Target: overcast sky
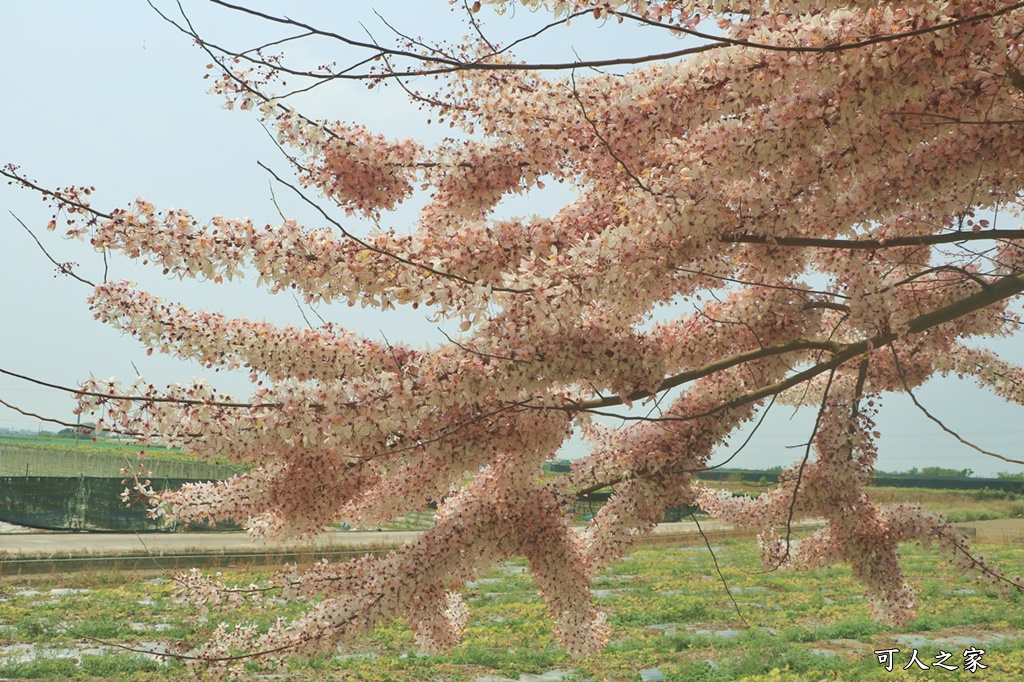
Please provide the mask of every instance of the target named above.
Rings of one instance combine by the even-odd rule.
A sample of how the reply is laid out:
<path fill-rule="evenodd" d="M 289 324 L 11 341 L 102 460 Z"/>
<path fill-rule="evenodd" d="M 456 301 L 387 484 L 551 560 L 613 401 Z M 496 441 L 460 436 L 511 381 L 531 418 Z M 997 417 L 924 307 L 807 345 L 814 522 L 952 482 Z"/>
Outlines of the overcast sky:
<path fill-rule="evenodd" d="M 139 0 L 61 1 L 39 0 L 30 3 L 0 2 L 0 57 L 5 104 L 0 110 L 0 164 L 11 162 L 45 185 L 91 184 L 97 188 L 93 203 L 105 209 L 123 205 L 140 195 L 162 208 L 185 207 L 202 219 L 215 215 L 252 218 L 257 224 L 279 222 L 266 175 L 256 164 L 262 160 L 284 170 L 280 155 L 251 114 L 223 110 L 220 99 L 206 94 L 205 65 L 210 59 Z M 0 185 L 0 226 L 4 239 L 0 254 L 0 368 L 70 386 L 91 374 L 132 380 L 137 370 L 153 382 L 187 381 L 198 375 L 242 397 L 249 389 L 241 375 L 215 374 L 165 357 L 147 356 L 142 346 L 93 320 L 85 301 L 89 288 L 66 277 L 55 277 L 53 268 L 10 212 L 27 223 L 57 260 L 77 262 L 84 277 L 102 279 L 103 261 L 87 245 L 44 232 L 50 213 L 37 195 Z M 882 432 L 880 469 L 891 470 L 930 466 L 973 469 L 979 476 L 1014 468 L 966 449 L 923 417 L 905 396 L 888 396 L 878 420 Z M 443 0 L 393 0 L 385 2 L 289 2 L 290 16 L 360 38 L 368 32 L 383 41 L 390 31 L 372 11 L 374 7 L 400 31 L 440 38 L 465 32 Z M 1020 459 L 1024 412 L 967 383 L 948 378 L 921 389 L 919 399 L 951 427 L 989 449 Z M 170 300 L 281 323 L 304 324 L 300 308 L 290 294 L 269 295 L 250 280 L 219 286 L 165 279 L 157 271 L 114 258 L 110 263 L 111 279 L 130 279 Z M 309 115 L 361 122 L 389 136 L 434 139 L 450 131 L 428 126 L 397 88 L 373 89 L 353 85 L 320 90 L 296 103 Z M 583 20 L 527 53 L 532 58 L 571 59 L 574 52 L 590 57 L 679 47 L 658 33 Z M 383 314 L 344 307 L 318 309 L 322 316 L 371 337 L 416 344 L 444 342 L 436 324 L 411 311 Z M 786 448 L 806 441 L 813 415 L 779 409 L 733 465 L 753 468 L 792 463 L 802 452 Z M 211 10 L 202 2 L 183 3 L 199 30 L 214 40 L 246 48 L 269 33 L 235 14 Z M 41 414 L 71 421 L 72 400 L 59 392 L 0 377 L 0 398 Z M 489 28 L 501 39 L 523 31 L 542 18 L 519 9 L 517 17 L 490 17 Z M 519 213 L 551 213 L 565 197 L 549 192 L 525 197 L 506 210 Z M 313 63 L 345 59 L 329 46 L 309 44 L 296 53 Z M 0 406 L 0 427 L 38 429 L 41 423 Z M 278 187 L 277 198 L 284 212 L 313 225 L 303 207 Z M 1024 362 L 1020 340 L 1000 340 L 994 345 L 1015 361 Z M 395 228 L 411 229 L 416 213 L 414 205 L 389 218 Z M 564 451 L 573 457 L 584 451 L 574 443 Z"/>

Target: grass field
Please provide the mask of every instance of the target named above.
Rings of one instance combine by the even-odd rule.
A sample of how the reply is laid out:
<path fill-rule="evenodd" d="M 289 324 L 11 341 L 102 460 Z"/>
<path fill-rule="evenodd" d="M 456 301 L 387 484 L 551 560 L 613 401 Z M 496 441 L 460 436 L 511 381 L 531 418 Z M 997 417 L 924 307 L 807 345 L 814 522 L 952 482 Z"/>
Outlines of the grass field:
<path fill-rule="evenodd" d="M 88 435 L 80 437 L 77 441 L 73 438 L 61 437 L 54 435 L 6 435 L 0 435 L 0 446 L 5 445 L 35 449 L 58 450 L 73 448 L 89 452 L 118 453 L 126 451 L 137 452 L 140 448 L 132 444 L 127 440 L 122 441 L 103 438 L 93 439 Z M 161 447 L 152 447 L 147 450 L 148 456 L 177 460 L 186 460 L 188 456 L 175 449 L 169 449 Z"/>
<path fill-rule="evenodd" d="M 873 502 L 884 505 L 899 504 L 917 504 L 930 511 L 941 512 L 953 523 L 1005 518 L 1024 518 L 1024 498 L 1012 493 L 995 490 L 952 490 L 920 488 L 869 487 L 865 489 Z M 769 490 L 773 487 L 753 484 L 716 482 L 708 483 L 711 487 L 739 492 L 756 494 Z"/>
<path fill-rule="evenodd" d="M 986 490 L 964 491 L 906 488 L 877 487 L 868 489 L 868 493 L 877 504 L 889 504 L 910 503 L 919 504 L 926 509 L 942 513 L 954 523 L 1003 518 L 1024 518 L 1024 498 L 999 491 Z"/>
<path fill-rule="evenodd" d="M 904 504 L 920 505 L 930 511 L 941 512 L 953 523 L 1005 518 L 1024 518 L 1024 498 L 1008 493 L 993 491 L 943 491 L 939 489 L 920 487 L 868 487 L 867 492 L 873 501 L 883 505 Z M 433 512 L 412 512 L 399 517 L 384 527 L 391 530 L 423 530 L 433 525 Z M 601 508 L 599 504 L 580 506 L 577 510 L 577 523 L 582 526 Z M 711 485 L 739 492 L 752 492 L 752 488 L 741 484 Z M 698 518 L 707 518 L 704 514 Z"/>
<path fill-rule="evenodd" d="M 1004 599 L 952 572 L 934 556 L 915 546 L 906 547 L 904 566 L 919 592 L 920 610 L 914 621 L 898 631 L 872 622 L 860 590 L 845 565 L 814 573 L 763 573 L 753 541 L 723 541 L 714 550 L 740 611 L 733 607 L 706 547 L 641 548 L 598 577 L 594 586 L 598 603 L 608 612 L 614 629 L 611 643 L 601 655 L 585 660 L 570 660 L 556 643 L 532 578 L 517 561 L 496 568 L 463 591 L 472 612 L 464 643 L 447 655 L 416 656 L 411 632 L 399 621 L 379 629 L 358 650 L 286 665 L 285 679 L 436 680 L 498 680 L 533 675 L 540 679 L 753 681 L 840 680 L 978 679 L 1007 681 L 1024 679 L 1024 600 L 1020 594 Z M 150 650 L 170 640 L 198 641 L 223 616 L 213 613 L 207 622 L 173 603 L 168 579 L 100 573 L 38 579 L 24 584 L 0 583 L 0 678 L 168 680 L 182 677 L 183 667 L 98 645 L 95 639 Z M 1024 543 L 979 548 L 1009 571 L 1024 572 Z M 298 605 L 283 605 L 269 614 L 239 608 L 224 616 L 224 620 L 268 622 L 279 615 L 294 615 Z M 928 666 L 942 650 L 954 654 L 945 663 L 959 669 L 903 670 L 914 648 Z M 974 674 L 963 670 L 964 651 L 972 646 L 986 651 L 980 661 L 989 667 Z M 879 664 L 874 650 L 898 648 L 892 673 Z M 245 585 L 262 575 L 243 571 L 226 576 Z"/>
<path fill-rule="evenodd" d="M 123 441 L 80 439 L 77 444 L 73 438 L 38 436 L 19 436 L 1 435 L 0 440 L 0 476 L 44 476 L 77 477 L 81 475 L 115 477 L 129 462 L 134 463 L 142 447 Z M 225 478 L 245 469 L 238 466 L 225 466 L 223 461 L 199 461 L 183 452 L 159 447 L 144 448 L 148 468 L 157 477 L 206 479 Z"/>

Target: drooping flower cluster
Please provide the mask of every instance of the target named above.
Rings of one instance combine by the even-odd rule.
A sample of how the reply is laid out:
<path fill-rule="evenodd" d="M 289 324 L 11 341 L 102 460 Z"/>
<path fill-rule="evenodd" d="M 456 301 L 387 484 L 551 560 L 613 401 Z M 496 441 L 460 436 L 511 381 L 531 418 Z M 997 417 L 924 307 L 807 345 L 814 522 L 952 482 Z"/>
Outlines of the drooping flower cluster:
<path fill-rule="evenodd" d="M 379 218 L 422 186 L 431 192 L 414 233 L 383 229 L 362 237 L 339 221 L 330 226 L 266 225 L 217 217 L 204 224 L 182 210 L 160 211 L 145 202 L 94 217 L 80 192 L 56 197 L 78 221 L 70 229 L 97 247 L 150 261 L 172 274 L 218 281 L 254 270 L 271 292 L 290 287 L 310 301 L 423 306 L 462 322 L 463 335 L 440 347 L 419 349 L 367 341 L 336 324 L 300 329 L 188 310 L 115 281 L 97 286 L 91 301 L 97 318 L 133 335 L 148 348 L 215 367 L 245 368 L 261 386 L 242 403 L 200 385 L 168 389 L 94 381 L 83 387 L 82 409 L 105 412 L 105 424 L 256 466 L 251 473 L 229 481 L 188 487 L 162 496 L 163 511 L 180 519 L 233 518 L 262 536 L 310 535 L 332 522 L 377 523 L 438 501 L 437 525 L 414 542 L 384 557 L 283 574 L 275 586 L 288 594 L 320 597 L 307 614 L 257 638 L 258 650 L 306 653 L 328 648 L 403 613 L 426 649 L 450 648 L 467 622 L 456 591 L 480 569 L 507 556 L 524 555 L 538 578 L 560 641 L 574 654 L 596 652 L 606 640 L 609 626 L 590 598 L 589 581 L 678 503 L 695 501 L 718 517 L 762 531 L 767 566 L 813 567 L 848 560 L 880 619 L 901 623 L 914 612 L 913 594 L 897 562 L 900 542 L 933 540 L 961 566 L 977 564 L 948 523 L 914 508 L 877 508 L 863 490 L 875 460 L 872 414 L 883 393 L 912 390 L 936 374 L 971 375 L 1009 400 L 1024 404 L 1024 371 L 963 340 L 1016 331 L 1010 300 L 1024 289 L 1024 232 L 976 218 L 983 211 L 1018 208 L 1024 184 L 1024 89 L 1020 72 L 1024 9 L 987 0 L 953 3 L 815 2 L 751 2 L 749 15 L 720 2 L 534 2 L 559 14 L 586 10 L 690 33 L 707 17 L 718 18 L 725 37 L 693 57 L 649 63 L 627 73 L 568 78 L 523 69 L 479 45 L 465 48 L 478 58 L 452 70 L 449 97 L 428 102 L 472 138 L 435 145 L 388 140 L 355 123 L 311 121 L 259 90 L 269 79 L 228 70 L 219 89 L 255 110 L 296 163 L 298 183 L 353 214 Z M 812 444 L 774 492 L 750 501 L 715 493 L 696 483 L 713 450 L 770 399 L 820 406 Z M 569 182 L 577 196 L 552 216 L 515 219 L 492 214 L 502 197 L 542 186 L 544 178 Z M 563 479 L 541 478 L 541 467 L 577 427 L 594 447 Z M 616 493 L 586 529 L 571 529 L 567 514 L 577 494 L 607 486 Z M 620 429 L 589 423 L 594 413 L 654 399 L 648 418 Z M 816 515 L 829 520 L 826 529 L 797 544 L 786 531 L 792 522 Z M 650 325 L 653 310 L 682 299 L 695 311 Z M 214 661 L 242 641 L 226 633 L 197 654 Z M 218 599 L 219 587 L 193 576 L 186 591 L 200 602 Z M 1014 581 L 986 566 L 985 573 L 1006 585 Z"/>

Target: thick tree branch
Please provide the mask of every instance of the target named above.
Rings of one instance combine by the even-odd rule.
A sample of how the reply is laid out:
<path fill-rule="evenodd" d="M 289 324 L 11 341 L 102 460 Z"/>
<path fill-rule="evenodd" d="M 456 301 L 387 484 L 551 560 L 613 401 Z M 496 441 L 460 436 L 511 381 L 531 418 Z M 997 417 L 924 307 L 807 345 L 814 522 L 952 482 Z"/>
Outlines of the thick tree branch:
<path fill-rule="evenodd" d="M 941 234 L 897 236 L 875 239 L 837 239 L 794 237 L 779 237 L 743 234 L 737 235 L 723 235 L 720 239 L 724 242 L 769 245 L 776 246 L 824 248 L 859 250 L 864 249 L 882 249 L 909 246 L 931 245 L 986 240 L 1017 240 L 1024 239 L 1024 229 L 992 229 L 975 232 L 950 232 Z"/>
<path fill-rule="evenodd" d="M 716 412 L 741 406 L 774 395 L 840 366 L 850 360 L 899 339 L 898 333 L 886 332 L 855 343 L 839 344 L 832 342 L 810 341 L 800 340 L 734 355 L 716 362 L 665 379 L 654 392 L 637 391 L 627 396 L 630 401 L 640 400 L 696 379 L 741 363 L 798 350 L 817 349 L 833 351 L 831 360 L 817 364 L 782 381 L 748 393 L 722 404 L 711 412 L 678 418 L 684 420 L 691 420 Z M 1024 291 L 1024 271 L 1001 278 L 984 290 L 936 310 L 914 318 L 908 324 L 908 333 L 913 334 L 924 332 L 934 327 L 974 312 Z M 600 399 L 566 404 L 554 409 L 593 411 L 600 408 L 625 404 L 626 399 L 618 396 L 611 396 Z M 672 416 L 661 419 L 673 420 Z"/>
<path fill-rule="evenodd" d="M 1024 7 L 1024 2 L 1015 3 L 993 12 L 978 14 L 909 31 L 875 36 L 853 42 L 819 46 L 790 46 L 765 44 L 694 32 L 697 36 L 712 41 L 704 45 L 672 51 L 606 59 L 580 60 L 565 62 L 533 63 L 487 62 L 496 55 L 486 56 L 480 60 L 468 61 L 427 55 L 394 48 L 382 48 L 378 45 L 352 39 L 333 32 L 323 31 L 303 22 L 262 12 L 220 0 L 208 0 L 214 4 L 257 17 L 270 22 L 302 29 L 319 36 L 337 40 L 351 47 L 373 51 L 375 55 L 405 58 L 431 67 L 401 71 L 325 74 L 288 70 L 279 65 L 273 65 L 274 70 L 325 80 L 381 80 L 417 75 L 434 76 L 466 71 L 567 71 L 583 68 L 604 68 L 616 66 L 632 66 L 658 61 L 667 61 L 728 47 L 740 47 L 777 52 L 822 53 L 839 52 L 863 48 L 871 45 L 911 38 L 997 18 Z M 244 53 L 234 52 L 218 47 L 226 55 L 242 57 Z M 633 15 L 622 15 L 632 19 Z"/>
<path fill-rule="evenodd" d="M 920 36 L 984 21 L 1002 16 L 1024 7 L 1024 2 L 1017 2 L 994 12 L 982 13 L 909 31 L 875 36 L 851 42 L 820 46 L 806 45 L 774 45 L 710 34 L 670 24 L 665 24 L 629 13 L 612 11 L 608 11 L 608 14 L 625 18 L 647 25 L 666 29 L 673 32 L 680 33 L 728 46 L 744 47 L 777 52 L 812 53 L 822 53 L 837 52 L 860 48 L 876 44 Z"/>

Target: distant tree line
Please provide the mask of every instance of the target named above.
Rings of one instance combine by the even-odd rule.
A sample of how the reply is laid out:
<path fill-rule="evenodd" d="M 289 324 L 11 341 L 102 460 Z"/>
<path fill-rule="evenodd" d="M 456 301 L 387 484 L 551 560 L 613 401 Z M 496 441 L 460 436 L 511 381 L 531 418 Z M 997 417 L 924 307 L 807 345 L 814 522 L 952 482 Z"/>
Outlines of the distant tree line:
<path fill-rule="evenodd" d="M 971 478 L 975 473 L 971 468 L 956 469 L 933 466 L 920 468 L 913 467 L 904 471 L 878 471 L 876 476 L 938 477 L 961 478 Z M 547 464 L 544 469 L 553 473 L 568 473 L 571 466 L 571 460 L 558 460 Z M 1024 472 L 998 472 L 994 478 L 1009 480 L 1024 480 Z M 783 466 L 773 466 L 751 473 L 770 473 L 777 474 L 783 471 Z M 747 471 L 739 469 L 722 469 L 719 471 Z"/>
<path fill-rule="evenodd" d="M 888 472 L 878 471 L 876 475 L 899 476 L 917 476 L 940 477 L 969 478 L 974 474 L 973 470 L 968 468 L 958 470 L 949 468 L 937 467 L 934 466 L 921 468 L 913 467 L 905 471 Z M 1003 478 L 1002 473 L 998 477 Z"/>

